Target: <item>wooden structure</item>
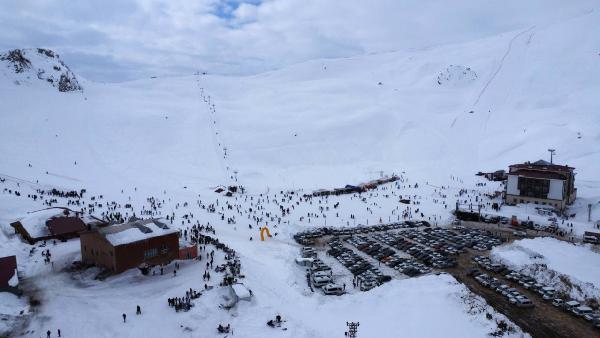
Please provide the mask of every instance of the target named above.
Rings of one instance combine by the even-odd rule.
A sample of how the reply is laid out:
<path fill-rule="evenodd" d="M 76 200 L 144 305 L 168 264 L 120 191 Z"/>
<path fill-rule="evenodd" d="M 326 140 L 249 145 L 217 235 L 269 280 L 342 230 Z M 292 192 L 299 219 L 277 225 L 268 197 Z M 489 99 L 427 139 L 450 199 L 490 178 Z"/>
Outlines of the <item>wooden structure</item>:
<path fill-rule="evenodd" d="M 78 237 L 80 232 L 86 230 L 86 223 L 81 219 L 77 213 L 65 208 L 50 208 L 29 213 L 21 219 L 10 224 L 20 236 L 30 244 L 33 244 L 39 241 L 52 239 L 65 240 Z"/>

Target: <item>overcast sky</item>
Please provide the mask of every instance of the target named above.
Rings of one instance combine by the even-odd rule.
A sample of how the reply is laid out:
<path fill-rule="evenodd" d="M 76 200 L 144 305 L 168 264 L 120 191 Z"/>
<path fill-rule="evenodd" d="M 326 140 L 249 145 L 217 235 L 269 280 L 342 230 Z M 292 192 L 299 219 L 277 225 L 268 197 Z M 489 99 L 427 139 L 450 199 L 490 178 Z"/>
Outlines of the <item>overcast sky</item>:
<path fill-rule="evenodd" d="M 192 73 L 197 70 L 213 73 L 246 74 L 260 72 L 311 59 L 352 56 L 365 53 L 425 47 L 437 44 L 467 41 L 576 15 L 591 8 L 596 1 L 588 0 L 319 0 L 89 0 L 10 0 L 0 2 L 0 50 L 28 47 L 44 47 L 54 49 L 75 72 L 91 80 L 104 81 L 120 81 L 155 75 Z"/>

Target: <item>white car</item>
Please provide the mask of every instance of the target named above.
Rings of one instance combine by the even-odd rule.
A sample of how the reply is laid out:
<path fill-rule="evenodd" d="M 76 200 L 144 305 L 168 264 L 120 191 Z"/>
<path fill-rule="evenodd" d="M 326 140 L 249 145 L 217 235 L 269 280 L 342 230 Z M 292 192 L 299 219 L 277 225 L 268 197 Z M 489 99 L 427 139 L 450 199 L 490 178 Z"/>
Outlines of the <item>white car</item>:
<path fill-rule="evenodd" d="M 593 310 L 590 307 L 586 306 L 578 306 L 580 307 L 576 307 L 571 310 L 573 314 L 578 315 L 576 316 L 582 317 L 589 314 L 592 314 Z"/>
<path fill-rule="evenodd" d="M 324 294 L 329 295 L 341 295 L 345 293 L 342 286 L 339 285 L 334 283 L 330 283 L 326 285 L 322 288 Z"/>
<path fill-rule="evenodd" d="M 326 285 L 330 283 L 331 281 L 331 277 L 327 275 L 314 275 L 313 278 L 313 286 L 317 287 L 321 287 Z"/>

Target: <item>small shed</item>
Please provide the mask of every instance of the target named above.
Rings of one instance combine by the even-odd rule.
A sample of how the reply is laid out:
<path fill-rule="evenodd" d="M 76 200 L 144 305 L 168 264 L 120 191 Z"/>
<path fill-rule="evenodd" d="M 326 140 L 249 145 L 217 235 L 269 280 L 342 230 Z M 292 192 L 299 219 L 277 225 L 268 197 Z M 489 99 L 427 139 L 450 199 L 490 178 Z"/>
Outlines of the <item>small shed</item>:
<path fill-rule="evenodd" d="M 194 259 L 198 257 L 198 248 L 196 244 L 188 244 L 188 245 L 180 243 L 179 252 L 179 259 L 182 260 L 187 260 Z"/>

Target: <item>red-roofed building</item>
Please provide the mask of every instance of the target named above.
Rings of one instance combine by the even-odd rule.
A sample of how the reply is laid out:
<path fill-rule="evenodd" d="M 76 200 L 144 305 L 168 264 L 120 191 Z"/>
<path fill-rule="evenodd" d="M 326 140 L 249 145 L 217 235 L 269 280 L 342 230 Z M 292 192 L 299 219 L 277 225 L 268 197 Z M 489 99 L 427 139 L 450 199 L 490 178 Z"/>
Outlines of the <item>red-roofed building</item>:
<path fill-rule="evenodd" d="M 574 168 L 566 165 L 557 165 L 542 160 L 533 163 L 529 162 L 509 166 L 505 194 L 505 201 L 507 204 L 530 203 L 549 206 L 561 211 L 568 205 L 572 204 L 576 198 L 577 190 L 574 185 L 575 175 Z"/>

